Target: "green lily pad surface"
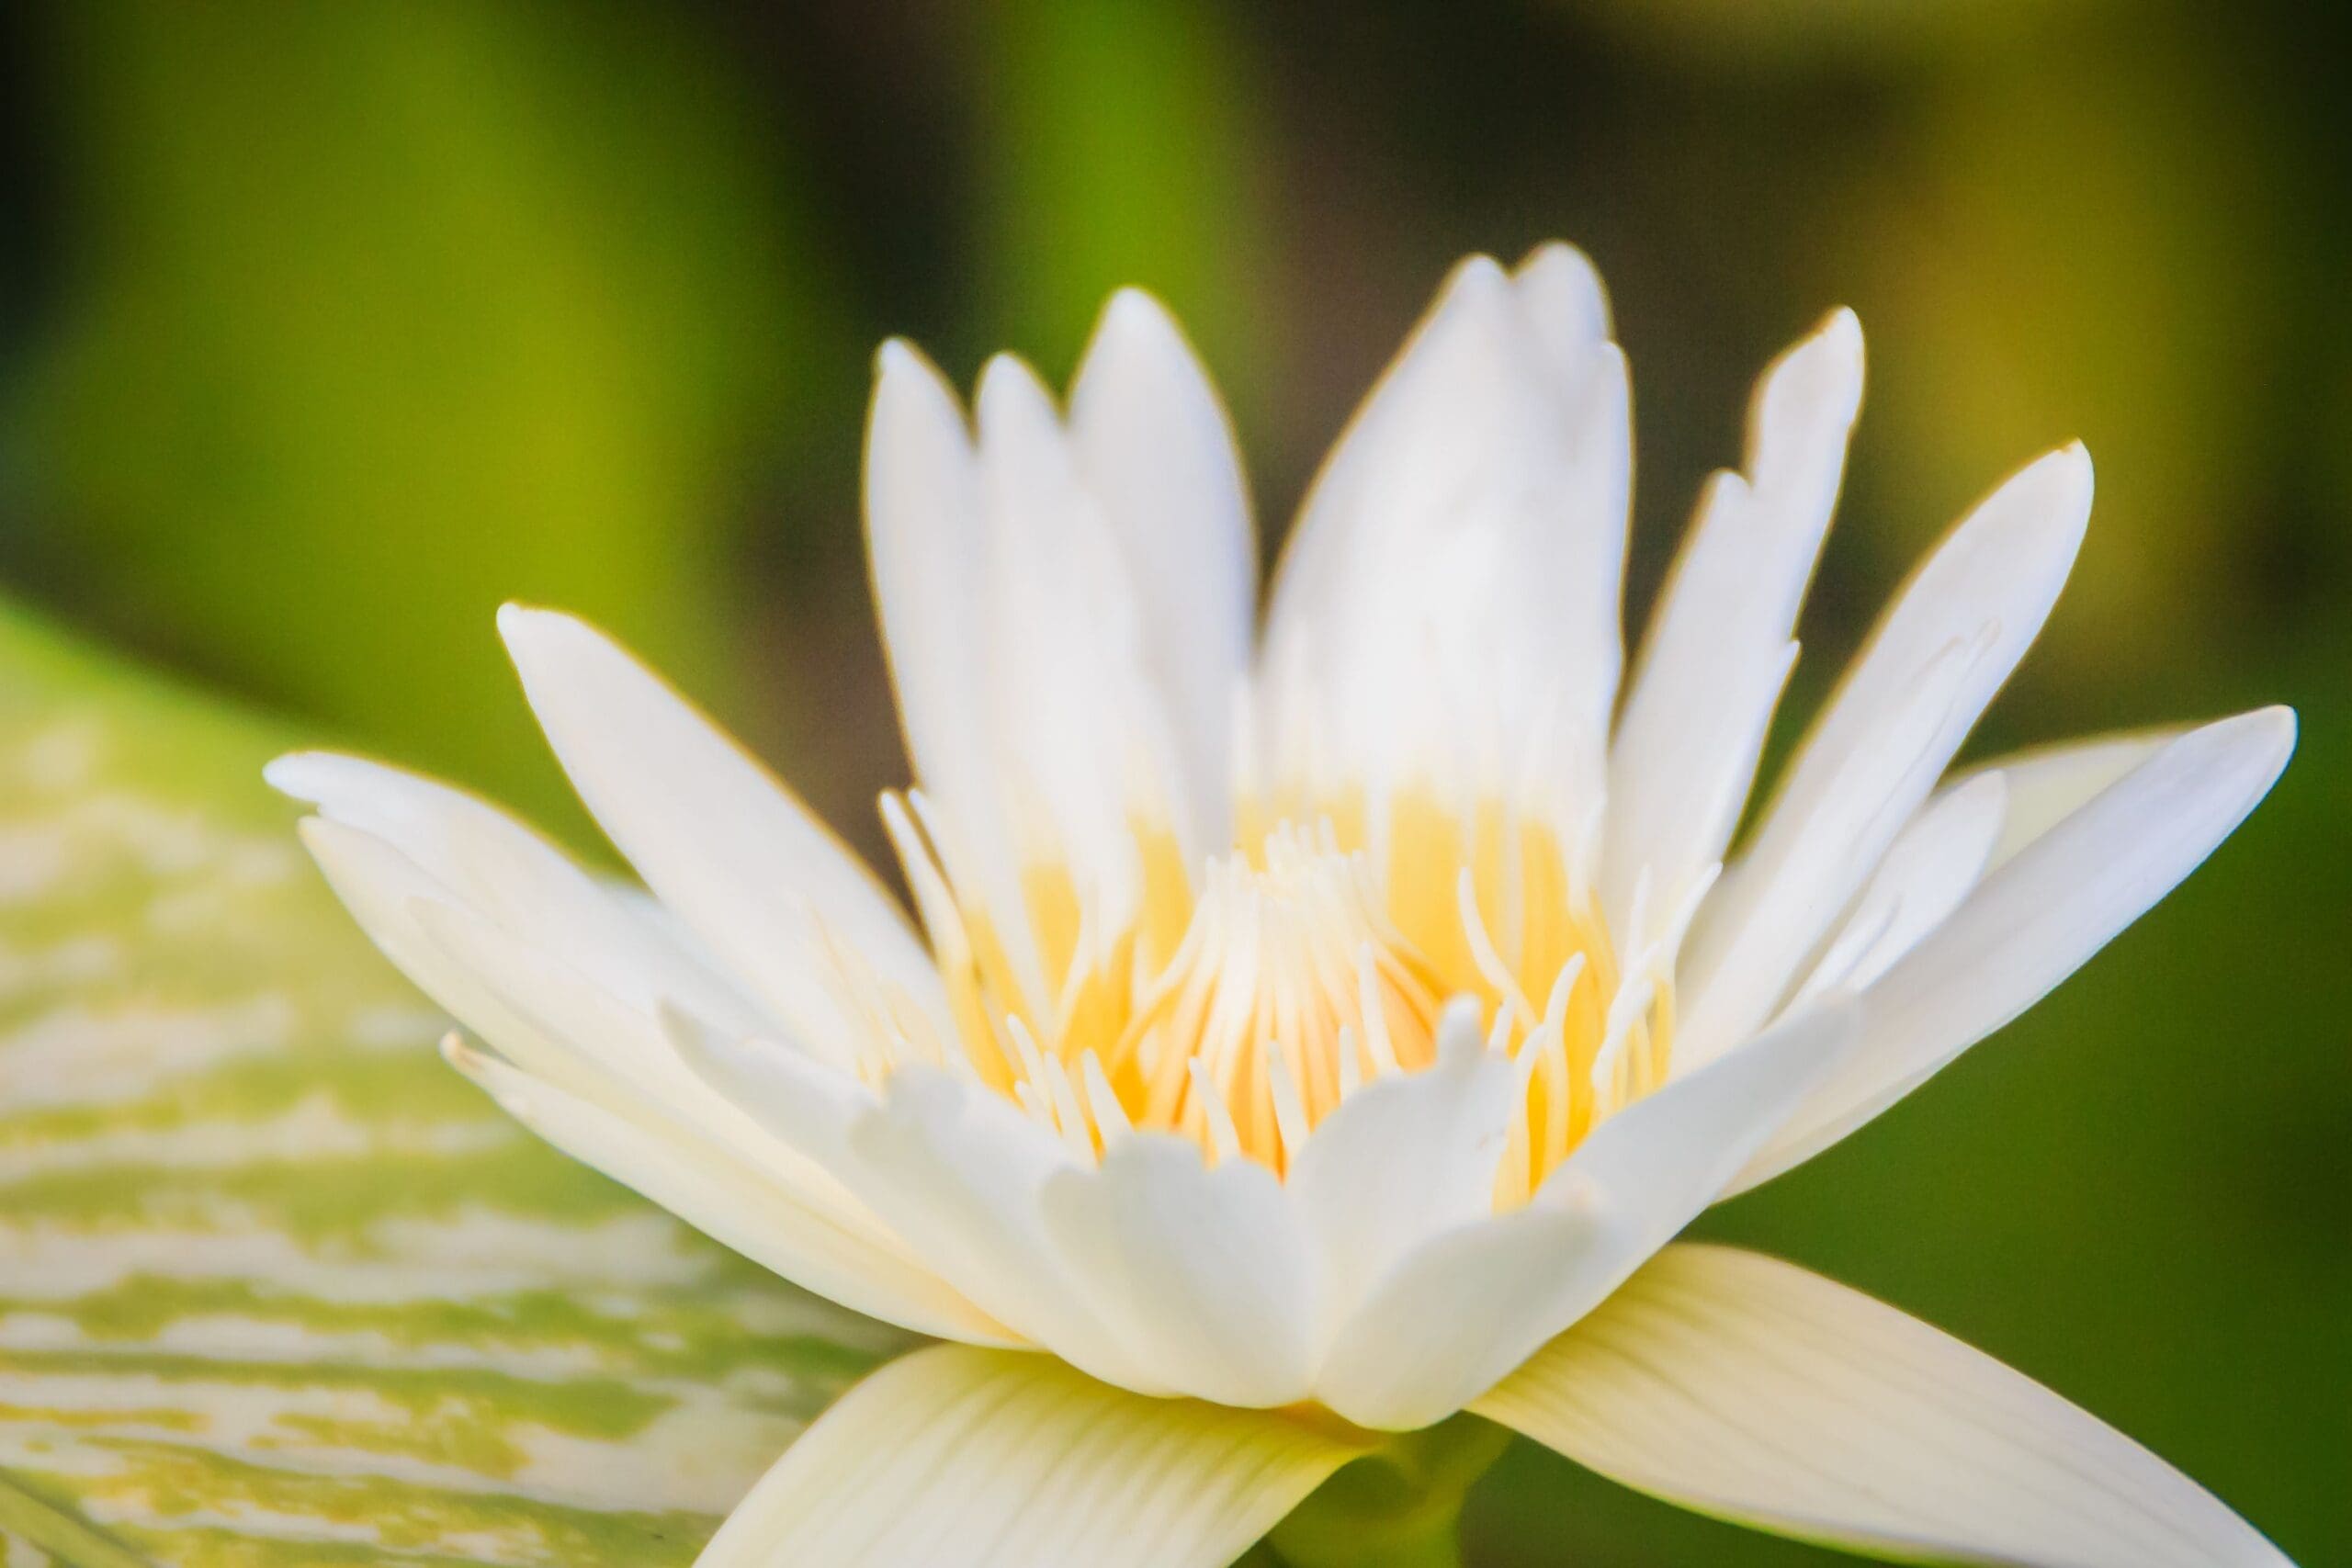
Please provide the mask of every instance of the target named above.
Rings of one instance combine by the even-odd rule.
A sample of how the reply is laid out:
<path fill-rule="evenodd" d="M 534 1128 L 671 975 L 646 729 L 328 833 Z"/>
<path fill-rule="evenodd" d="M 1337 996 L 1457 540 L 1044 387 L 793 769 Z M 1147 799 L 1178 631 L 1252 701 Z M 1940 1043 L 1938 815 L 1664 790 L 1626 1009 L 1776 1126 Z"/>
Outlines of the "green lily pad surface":
<path fill-rule="evenodd" d="M 277 1565 L 688 1563 L 724 1512 L 825 1402 L 900 1341 L 889 1331 L 801 1294 L 530 1138 L 435 1057 L 445 1021 L 381 962 L 340 911 L 292 839 L 293 809 L 265 789 L 257 769 L 292 739 L 74 650 L 49 633 L 0 618 L 0 1563 L 271 1568 Z"/>

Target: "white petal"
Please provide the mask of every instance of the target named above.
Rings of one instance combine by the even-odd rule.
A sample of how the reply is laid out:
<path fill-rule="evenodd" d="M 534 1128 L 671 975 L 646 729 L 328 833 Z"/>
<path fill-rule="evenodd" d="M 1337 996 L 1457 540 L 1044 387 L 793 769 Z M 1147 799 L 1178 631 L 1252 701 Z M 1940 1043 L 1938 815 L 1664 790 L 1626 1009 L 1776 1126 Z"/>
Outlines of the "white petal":
<path fill-rule="evenodd" d="M 1233 584 L 1229 530 L 1247 522 L 1210 518 L 1170 535 L 1177 474 L 1209 487 L 1199 422 L 1216 419 L 1205 387 L 1183 388 L 1166 343 L 1154 349 L 1131 304 L 1113 310 L 1094 406 L 1098 448 L 1080 452 L 1033 371 L 1006 355 L 989 363 L 978 396 L 977 447 L 963 430 L 951 392 L 911 351 L 895 344 L 882 355 L 868 452 L 868 517 L 877 598 L 918 774 L 945 831 L 939 847 L 960 890 L 983 900 L 1032 1007 L 1043 1010 L 1053 989 L 1030 924 L 1023 873 L 1044 863 L 1064 870 L 1112 931 L 1130 914 L 1140 886 L 1136 827 L 1166 825 L 1197 855 L 1220 848 L 1226 802 L 1222 734 L 1204 754 L 1192 724 L 1211 688 L 1228 703 L 1236 623 L 1246 645 L 1248 583 Z M 1120 466 L 1110 496 L 1096 493 L 1097 466 L 1158 461 L 1162 467 L 1140 474 Z M 1155 400 L 1164 423 L 1157 447 L 1131 429 Z M 1145 583 L 1145 569 L 1166 577 L 1188 552 L 1198 552 L 1186 582 Z M 1202 797 L 1193 785 L 1213 765 L 1216 793 Z M 1130 532 L 1149 535 L 1149 554 L 1130 548 Z M 1190 624 L 1217 600 L 1211 625 Z"/>
<path fill-rule="evenodd" d="M 1975 510 L 1934 553 L 1887 615 L 1793 761 L 1749 849 L 1727 872 L 1693 931 L 1689 968 L 1690 1010 L 1677 1029 L 1677 1053 L 1689 1061 L 1703 1061 L 1736 1043 L 1778 1010 L 1804 958 L 1815 947 L 1920 804 L 2047 617 L 2079 547 L 2090 505 L 2092 483 L 2088 457 L 2076 446 L 2030 465 Z"/>
<path fill-rule="evenodd" d="M 1073 384 L 1069 419 L 1074 448 L 1089 489 L 1100 501 L 1134 575 L 1152 674 L 1168 697 L 1186 768 L 1193 841 L 1212 852 L 1227 842 L 1233 701 L 1250 666 L 1256 604 L 1257 549 L 1240 462 L 1229 423 L 1207 378 L 1166 308 L 1141 291 L 1126 288 L 1110 300 Z"/>
<path fill-rule="evenodd" d="M 1368 1450 L 1336 1431 L 1284 1415 L 1143 1398 L 1091 1381 L 1046 1358 L 939 1346 L 897 1359 L 858 1384 L 794 1443 L 731 1516 L 697 1561 L 697 1568 L 1223 1568 L 1272 1528 L 1333 1472 Z"/>
<path fill-rule="evenodd" d="M 834 1173 L 852 1167 L 848 1133 L 859 1119 L 877 1107 L 877 1097 L 861 1081 L 782 1042 L 724 1029 L 684 1008 L 663 1007 L 657 1015 L 659 1028 L 687 1069 L 707 1083 L 712 1090 L 782 1144 Z"/>
<path fill-rule="evenodd" d="M 1602 889 L 1612 929 L 1624 931 L 1634 886 L 1646 870 L 1654 888 L 1671 890 L 1722 857 L 1747 794 L 1771 716 L 1795 653 L 1791 635 L 1834 507 L 1863 381 L 1862 340 L 1852 312 L 1840 310 L 1765 372 L 1751 408 L 1747 474 L 1720 473 L 1711 483 L 1653 620 L 1611 750 Z"/>
<path fill-rule="evenodd" d="M 926 1068 L 909 1068 L 893 1075 L 878 1107 L 863 1115 L 847 1132 L 848 1164 L 834 1173 L 944 1280 L 993 1317 L 1095 1377 L 1146 1393 L 1178 1393 L 1160 1369 L 1142 1361 L 1090 1308 L 1044 1213 L 1044 1190 L 1054 1174 L 1072 1168 L 1072 1156 L 1058 1137 L 1030 1120 L 999 1095 Z"/>
<path fill-rule="evenodd" d="M 1804 983 L 1791 1007 L 1800 1007 L 1835 988 L 1857 992 L 1872 982 L 1951 913 L 1985 873 L 2007 811 L 2007 779 L 1993 771 L 1948 789 L 1925 807 L 1894 843 L 1849 914 Z"/>
<path fill-rule="evenodd" d="M 994 911 L 999 938 L 1034 991 L 1043 985 L 1021 897 L 1018 858 L 1002 827 L 995 744 L 989 730 L 984 659 L 985 601 L 979 591 L 986 551 L 978 464 L 957 396 L 933 366 L 909 344 L 893 340 L 879 352 L 865 465 L 868 557 L 883 638 L 914 773 L 939 809 L 957 821 L 956 843 L 941 845 L 955 876 Z"/>
<path fill-rule="evenodd" d="M 1546 247 L 1515 278 L 1483 256 L 1464 263 L 1361 412 L 1310 493 L 1276 582 L 1264 660 L 1265 754 L 1279 781 L 1320 771 L 1380 786 L 1419 770 L 1449 765 L 1447 726 L 1471 726 L 1470 749 L 1490 750 L 1555 731 L 1598 746 L 1613 700 L 1623 655 L 1618 607 L 1630 483 L 1629 406 L 1623 356 L 1611 342 L 1590 268 L 1566 247 Z M 1327 754 L 1304 760 L 1297 752 L 1307 737 Z"/>
<path fill-rule="evenodd" d="M 483 1055 L 458 1047 L 451 1060 L 492 1094 L 507 1111 L 555 1146 L 651 1200 L 705 1234 L 790 1281 L 860 1313 L 920 1333 L 987 1345 L 1012 1344 L 1013 1337 L 926 1270 L 811 1210 L 772 1176 L 685 1130 L 627 1118 Z"/>
<path fill-rule="evenodd" d="M 1698 1073 L 1668 1084 L 1597 1127 L 1525 1210 L 1470 1224 L 1419 1248 L 1389 1272 L 1340 1332 L 1317 1382 L 1317 1395 L 1340 1415 L 1368 1427 L 1406 1429 L 1434 1422 L 1468 1404 L 1541 1346 L 1595 1306 L 1713 1201 L 1730 1179 L 1854 1044 L 1858 1021 L 1850 1005 L 1821 1008 L 1770 1032 Z"/>
<path fill-rule="evenodd" d="M 1486 1050 L 1473 1030 L 1471 1040 L 1449 1042 L 1434 1066 L 1419 1073 L 1387 1076 L 1359 1089 L 1316 1127 L 1289 1171 L 1286 1187 L 1296 1201 L 1316 1257 L 1324 1337 L 1357 1307 L 1363 1293 L 1402 1258 L 1430 1239 L 1491 1212 L 1496 1171 L 1506 1144 L 1515 1070 L 1508 1057 Z"/>
<path fill-rule="evenodd" d="M 971 653 L 986 660 L 986 711 L 1006 793 L 1007 829 L 1032 861 L 1043 852 L 1065 858 L 1080 886 L 1110 900 L 1114 919 L 1136 889 L 1133 829 L 1136 820 L 1187 820 L 1168 699 L 1152 678 L 1147 629 L 1136 579 L 1101 502 L 1087 486 L 1047 389 L 1021 361 L 1000 355 L 986 367 L 976 400 L 987 544 L 977 590 L 985 596 L 983 640 Z"/>
<path fill-rule="evenodd" d="M 1425 1243 L 1383 1280 L 1337 1336 L 1314 1387 L 1316 1399 L 1347 1419 L 1372 1429 L 1412 1430 L 1435 1423 L 1464 1407 L 1547 1337 L 1564 1278 L 1575 1278 L 1602 1248 L 1600 1216 L 1587 1205 L 1534 1206 L 1474 1222 Z"/>
<path fill-rule="evenodd" d="M 540 950 L 563 953 L 615 996 L 644 1010 L 663 997 L 694 1007 L 700 1014 L 749 1029 L 761 1014 L 707 958 L 641 906 L 587 874 L 546 840 L 496 808 L 448 785 L 358 758 L 313 752 L 280 756 L 265 770 L 274 788 L 315 806 L 325 818 L 373 835 L 397 850 L 458 902 Z"/>
<path fill-rule="evenodd" d="M 345 823 L 312 817 L 300 833 L 331 885 L 372 941 L 437 1003 L 492 1044 L 514 1067 L 469 1053 L 465 1061 L 516 1115 L 559 1146 L 680 1213 L 682 1218 L 790 1280 L 854 1309 L 926 1333 L 1003 1344 L 1008 1335 L 914 1263 L 907 1248 L 820 1168 L 766 1137 L 684 1069 L 637 1009 L 455 902 L 456 896 L 384 840 Z"/>
<path fill-rule="evenodd" d="M 454 901 L 455 896 L 390 844 L 364 830 L 322 818 L 310 818 L 300 825 L 299 833 L 333 890 L 376 947 L 438 1007 L 536 1075 L 567 1085 L 577 1092 L 620 1097 L 612 1067 L 571 1042 L 551 1036 L 540 1022 L 517 1010 L 472 966 L 455 962 L 419 923 L 416 911 L 436 902 Z"/>
<path fill-rule="evenodd" d="M 2007 802 L 2001 832 L 1991 854 L 1990 866 L 2004 864 L 2026 846 L 2184 732 L 2177 728 L 2104 736 L 2040 747 L 1980 764 L 1944 787 L 1948 794 L 1984 775 L 1999 774 L 2006 782 Z"/>
<path fill-rule="evenodd" d="M 1048 1179 L 1043 1196 L 1046 1223 L 1091 1308 L 1125 1342 L 1135 1358 L 1186 1393 L 1225 1404 L 1268 1408 L 1304 1400 L 1310 1377 L 1310 1281 L 1306 1239 L 1291 1198 L 1274 1174 L 1250 1159 L 1228 1160 L 1208 1168 L 1196 1143 L 1145 1132 L 1120 1139 L 1106 1152 L 1098 1169 L 1068 1168 Z"/>
<path fill-rule="evenodd" d="M 1740 1177 L 1742 1190 L 1808 1158 L 1880 1113 L 1973 1043 L 2030 1006 L 2177 884 L 2233 829 L 2275 783 L 2294 746 L 2293 714 L 2273 707 L 2218 722 L 2177 738 L 1996 868 L 1959 908 L 1868 991 L 1863 1044 Z"/>
<path fill-rule="evenodd" d="M 1873 1554 L 2087 1568 L 2275 1568 L 2288 1560 L 2205 1491 L 2127 1438 L 2033 1382 L 1895 1309 L 1786 1264 L 1726 1247 L 1670 1247 L 1612 1298 L 1473 1406 L 1476 1410 L 1626 1484 L 1700 1511 Z"/>
<path fill-rule="evenodd" d="M 509 604 L 500 612 L 500 627 L 547 737 L 589 810 L 657 896 L 753 991 L 815 1048 L 846 1058 L 860 1028 L 824 980 L 830 955 L 843 951 L 944 1023 L 944 1005 L 931 959 L 895 903 L 864 865 L 793 795 L 730 739 L 605 636 L 571 617 Z"/>

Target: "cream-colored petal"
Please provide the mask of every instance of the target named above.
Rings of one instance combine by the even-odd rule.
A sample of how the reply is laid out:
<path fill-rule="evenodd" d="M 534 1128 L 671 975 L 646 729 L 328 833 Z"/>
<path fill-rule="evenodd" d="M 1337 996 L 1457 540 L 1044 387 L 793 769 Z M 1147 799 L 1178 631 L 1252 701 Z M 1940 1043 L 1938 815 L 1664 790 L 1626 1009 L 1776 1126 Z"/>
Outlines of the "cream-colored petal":
<path fill-rule="evenodd" d="M 1348 1419 L 1370 1427 L 1405 1429 L 1432 1423 L 1464 1406 L 1600 1301 L 1711 1202 L 1730 1179 L 1853 1045 L 1859 1022 L 1852 1006 L 1820 1008 L 1777 1028 L 1698 1073 L 1669 1084 L 1600 1124 L 1524 1210 L 1472 1223 L 1420 1247 L 1387 1273 L 1338 1333 L 1317 1382 L 1317 1396 Z"/>
<path fill-rule="evenodd" d="M 1687 968 L 1688 1011 L 1677 1025 L 1676 1051 L 1685 1061 L 1703 1061 L 1730 1048 L 1779 1010 L 1804 957 L 1815 949 L 1932 788 L 1978 716 L 2023 654 L 2052 606 L 2080 545 L 2091 503 L 2089 458 L 2077 446 L 2052 454 L 2022 470 L 1977 508 L 1931 556 L 1887 615 L 1793 761 L 1751 844 L 1726 873 L 1693 928 Z"/>
<path fill-rule="evenodd" d="M 1193 1396 L 1238 1406 L 1271 1408 L 1306 1399 L 1312 1371 L 1311 1275 L 1305 1235 L 1291 1196 L 1272 1173 L 1250 1159 L 1232 1159 L 1207 1168 L 1199 1145 L 1167 1134 L 1139 1133 L 1117 1140 L 1096 1168 L 1066 1168 L 1047 1179 L 1042 1196 L 1046 1222 L 1087 1305 L 1165 1383 Z"/>
<path fill-rule="evenodd" d="M 706 1235 L 791 1281 L 851 1309 L 916 1332 L 985 1345 L 1011 1344 L 1012 1337 L 927 1270 L 815 1212 L 767 1171 L 740 1160 L 721 1145 L 695 1139 L 692 1130 L 629 1119 L 461 1044 L 451 1051 L 451 1061 L 492 1094 L 505 1111 L 556 1147 L 647 1197 Z"/>
<path fill-rule="evenodd" d="M 1784 1534 L 1887 1556 L 2086 1568 L 2283 1568 L 2284 1555 L 2211 1495 L 2135 1443 L 2026 1377 L 1884 1304 L 1781 1262 L 1718 1246 L 1671 1247 L 1608 1301 L 1472 1407 L 1617 1481 L 1679 1505 Z"/>
<path fill-rule="evenodd" d="M 1246 1551 L 1342 1464 L 1370 1450 L 1363 1437 L 1289 1415 L 1141 1397 L 1091 1381 L 1047 1358 L 949 1346 L 922 1349 L 891 1363 L 856 1386 L 804 1434 L 751 1492 L 697 1560 L 697 1568 L 1221 1568 Z"/>
<path fill-rule="evenodd" d="M 1321 1326 L 1318 1337 L 1327 1337 L 1358 1306 L 1365 1292 L 1421 1244 L 1491 1212 L 1496 1171 L 1507 1141 L 1516 1069 L 1507 1057 L 1486 1050 L 1473 1023 L 1467 1036 L 1447 1039 L 1436 1065 L 1422 1072 L 1385 1077 L 1359 1089 L 1314 1129 L 1289 1171 L 1286 1181 L 1314 1252 Z"/>
<path fill-rule="evenodd" d="M 2211 724 L 2163 744 L 2152 756 L 1998 866 L 1952 914 L 1867 991 L 1863 1043 L 1845 1066 L 1830 1077 L 1739 1179 L 1741 1190 L 1804 1160 L 1878 1115 L 1973 1043 L 2030 1007 L 2185 877 L 2245 818 L 2282 772 L 2294 745 L 2295 721 L 2290 711 L 2273 707 Z"/>
<path fill-rule="evenodd" d="M 1250 668 L 1257 598 L 1257 550 L 1247 490 L 1231 426 L 1204 369 L 1164 306 L 1140 290 L 1125 289 L 1109 301 L 1072 386 L 1069 421 L 1073 448 L 1089 490 L 1099 499 L 1134 577 L 1150 672 L 1167 697 L 1186 776 L 1188 841 L 1208 853 L 1228 843 L 1234 702 Z"/>
<path fill-rule="evenodd" d="M 1862 339 L 1853 313 L 1840 310 L 1767 370 L 1753 400 L 1746 473 L 1719 472 L 1711 482 L 1652 622 L 1611 749 L 1602 887 L 1611 929 L 1624 931 L 1637 885 L 1646 872 L 1653 889 L 1674 890 L 1723 856 L 1750 787 L 1767 729 L 1796 650 L 1791 635 L 1834 508 L 1863 382 Z"/>
<path fill-rule="evenodd" d="M 1607 337 L 1606 313 L 1588 263 L 1566 247 L 1544 247 L 1514 276 L 1484 256 L 1463 263 L 1340 442 L 1309 495 L 1274 586 L 1260 691 L 1260 766 L 1278 784 L 1368 783 L 1373 789 L 1469 766 L 1509 783 L 1531 767 L 1549 778 L 1583 755 L 1596 771 L 1622 661 L 1619 597 L 1630 486 L 1629 399 L 1623 356 Z"/>
<path fill-rule="evenodd" d="M 588 808 L 652 890 L 750 989 L 786 1021 L 811 1048 L 846 1061 L 868 1026 L 831 981 L 828 966 L 842 953 L 944 1026 L 945 1009 L 935 969 L 899 907 L 866 868 L 784 786 L 721 731 L 616 644 L 582 622 L 556 613 L 508 604 L 500 613 L 500 626 L 546 736 Z"/>

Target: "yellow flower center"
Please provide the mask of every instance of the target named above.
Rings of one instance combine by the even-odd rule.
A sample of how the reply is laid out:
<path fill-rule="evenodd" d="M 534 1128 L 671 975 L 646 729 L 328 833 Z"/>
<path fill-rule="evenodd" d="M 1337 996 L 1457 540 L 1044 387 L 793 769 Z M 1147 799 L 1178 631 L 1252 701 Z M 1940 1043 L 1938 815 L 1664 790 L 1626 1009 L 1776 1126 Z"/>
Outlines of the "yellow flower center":
<path fill-rule="evenodd" d="M 1137 893 L 1115 915 L 1052 861 L 1030 865 L 1021 891 L 1045 986 L 1023 985 L 985 907 L 949 879 L 918 797 L 885 802 L 953 1009 L 957 1037 L 922 1051 L 999 1090 L 1090 1158 L 1124 1132 L 1152 1128 L 1195 1139 L 1214 1160 L 1248 1156 L 1282 1174 L 1319 1122 L 1364 1084 L 1433 1064 L 1441 1015 L 1455 998 L 1474 998 L 1488 1048 L 1510 1056 L 1520 1088 L 1496 1195 L 1498 1207 L 1521 1202 L 1598 1122 L 1663 1082 L 1671 1051 L 1673 919 L 1658 922 L 1668 934 L 1623 961 L 1573 848 L 1546 820 L 1491 801 L 1460 812 L 1428 792 L 1394 795 L 1375 824 L 1358 800 L 1244 805 L 1238 850 L 1190 875 L 1172 833 L 1152 827 L 1134 831 Z"/>

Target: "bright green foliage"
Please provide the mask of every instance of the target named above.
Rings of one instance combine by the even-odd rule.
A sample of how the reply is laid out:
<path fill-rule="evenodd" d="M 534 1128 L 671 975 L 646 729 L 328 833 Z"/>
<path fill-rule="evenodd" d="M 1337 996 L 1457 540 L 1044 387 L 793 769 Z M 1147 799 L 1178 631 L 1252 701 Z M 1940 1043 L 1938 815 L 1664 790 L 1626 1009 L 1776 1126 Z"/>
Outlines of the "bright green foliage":
<path fill-rule="evenodd" d="M 655 1564 L 688 1562 L 729 1505 L 842 1385 L 899 1342 L 886 1330 L 800 1294 L 529 1138 L 434 1055 L 444 1023 L 375 956 L 315 876 L 256 771 L 282 738 L 128 672 L 100 666 L 12 619 L 0 621 L 0 1563 L 254 1568 L 389 1563 Z"/>
<path fill-rule="evenodd" d="M 503 599 L 533 598 L 595 615 L 710 698 L 730 674 L 723 529 L 761 457 L 782 462 L 777 433 L 812 388 L 855 384 L 865 345 L 838 330 L 839 300 L 804 250 L 782 141 L 760 126 L 713 41 L 667 6 L 347 0 L 331 6 L 132 4 L 58 7 L 38 71 L 56 96 L 67 287 L 9 393 L 23 496 L 11 495 L 0 544 L 109 640 L 166 657 L 373 746 L 532 807 L 561 808 L 551 771 L 512 738 L 523 716 L 487 627 Z"/>

